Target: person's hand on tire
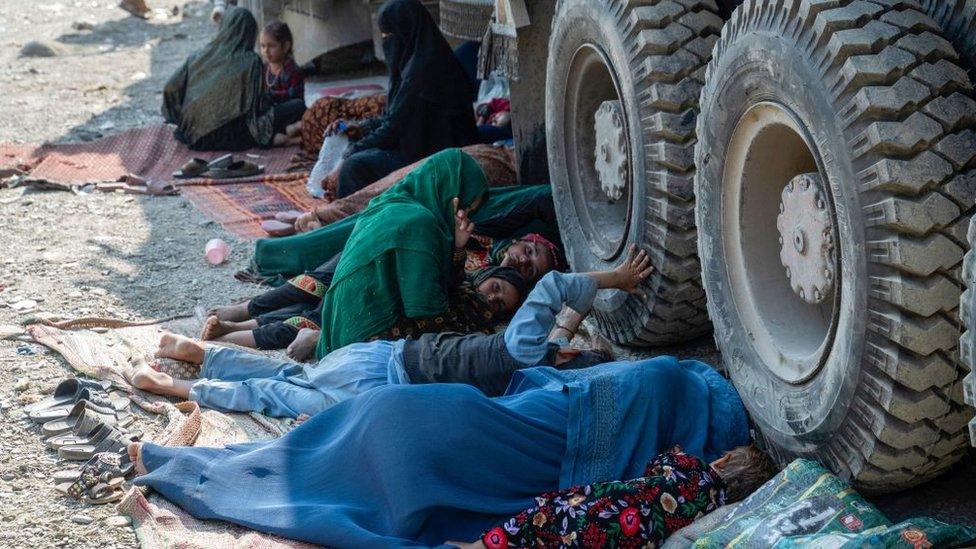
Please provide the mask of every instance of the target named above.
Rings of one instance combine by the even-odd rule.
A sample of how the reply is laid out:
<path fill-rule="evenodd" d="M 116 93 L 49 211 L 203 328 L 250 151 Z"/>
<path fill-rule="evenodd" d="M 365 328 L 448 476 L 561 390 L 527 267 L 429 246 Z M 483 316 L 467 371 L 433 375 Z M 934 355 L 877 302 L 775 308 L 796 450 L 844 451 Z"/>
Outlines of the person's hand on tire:
<path fill-rule="evenodd" d="M 320 220 L 314 211 L 301 214 L 295 221 L 294 225 L 296 231 L 300 233 L 307 232 L 320 228 L 322 224 Z"/>
<path fill-rule="evenodd" d="M 654 270 L 650 262 L 650 258 L 644 249 L 639 249 L 634 243 L 629 247 L 627 258 L 623 263 L 613 270 L 614 282 L 613 286 L 629 293 L 638 295 L 645 297 L 644 292 L 640 289 L 640 285 Z"/>

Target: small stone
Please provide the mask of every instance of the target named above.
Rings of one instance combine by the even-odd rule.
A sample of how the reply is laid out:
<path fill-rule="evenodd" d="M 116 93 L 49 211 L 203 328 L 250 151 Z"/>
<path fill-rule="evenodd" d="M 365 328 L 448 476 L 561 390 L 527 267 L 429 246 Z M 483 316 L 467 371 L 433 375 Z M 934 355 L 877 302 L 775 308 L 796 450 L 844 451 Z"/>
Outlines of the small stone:
<path fill-rule="evenodd" d="M 0 325 L 0 340 L 5 339 L 10 339 L 20 335 L 24 333 L 23 327 L 14 325 Z"/>
<path fill-rule="evenodd" d="M 105 524 L 109 526 L 116 527 L 124 527 L 130 525 L 130 520 L 127 516 L 119 515 L 115 515 L 105 519 Z"/>
<path fill-rule="evenodd" d="M 94 519 L 87 515 L 81 514 L 77 514 L 70 517 L 71 521 L 78 524 L 85 525 L 92 523 Z"/>
<path fill-rule="evenodd" d="M 38 304 L 37 300 L 29 299 L 23 299 L 18 301 L 11 304 L 11 308 L 20 311 L 28 311 L 34 309 Z"/>
<path fill-rule="evenodd" d="M 94 29 L 94 25 L 87 21 L 74 21 L 71 26 L 73 30 L 80 31 L 90 31 Z"/>
<path fill-rule="evenodd" d="M 52 44 L 42 41 L 30 41 L 23 46 L 20 51 L 20 55 L 24 57 L 53 57 L 58 55 L 58 49 Z"/>
<path fill-rule="evenodd" d="M 91 293 L 96 295 L 103 296 L 107 295 L 109 293 L 103 288 L 91 288 Z"/>
<path fill-rule="evenodd" d="M 92 331 L 99 334 L 103 334 L 108 332 L 108 328 L 102 327 L 96 327 L 92 328 Z"/>
<path fill-rule="evenodd" d="M 79 299 L 83 297 L 83 296 L 82 292 L 78 291 L 73 291 L 68 294 L 69 299 L 70 298 Z"/>
<path fill-rule="evenodd" d="M 17 477 L 12 473 L 7 472 L 9 473 L 4 473 L 0 478 L 4 481 L 10 482 L 11 481 L 15 479 Z"/>
<path fill-rule="evenodd" d="M 13 389 L 17 392 L 22 392 L 26 390 L 30 387 L 30 380 L 26 378 L 20 378 L 15 384 Z"/>

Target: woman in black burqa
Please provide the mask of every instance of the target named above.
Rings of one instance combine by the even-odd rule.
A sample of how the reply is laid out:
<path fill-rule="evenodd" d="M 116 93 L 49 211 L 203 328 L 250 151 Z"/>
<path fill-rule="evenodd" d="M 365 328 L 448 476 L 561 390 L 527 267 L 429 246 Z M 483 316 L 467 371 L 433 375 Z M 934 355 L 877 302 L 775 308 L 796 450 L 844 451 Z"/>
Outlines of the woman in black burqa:
<path fill-rule="evenodd" d="M 477 133 L 473 111 L 476 90 L 428 11 L 418 0 L 390 0 L 382 8 L 379 15 L 379 26 L 383 36 L 383 48 L 389 70 L 388 104 L 384 115 L 357 125 L 345 121 L 350 138 L 360 137 L 346 151 L 344 160 L 338 169 L 337 197 L 344 197 L 376 181 L 400 168 L 444 149 L 477 143 Z M 338 131 L 338 122 L 331 126 L 332 131 Z"/>

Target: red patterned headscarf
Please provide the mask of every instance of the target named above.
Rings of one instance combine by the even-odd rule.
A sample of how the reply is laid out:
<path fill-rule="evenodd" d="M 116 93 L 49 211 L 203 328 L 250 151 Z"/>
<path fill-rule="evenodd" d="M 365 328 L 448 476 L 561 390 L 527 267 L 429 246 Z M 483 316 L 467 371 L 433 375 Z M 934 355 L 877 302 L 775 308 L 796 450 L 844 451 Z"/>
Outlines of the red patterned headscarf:
<path fill-rule="evenodd" d="M 549 250 L 553 263 L 553 269 L 557 271 L 560 267 L 558 258 L 559 256 L 559 251 L 557 246 L 549 240 L 537 233 L 529 233 L 518 239 L 520 240 L 540 244 Z"/>

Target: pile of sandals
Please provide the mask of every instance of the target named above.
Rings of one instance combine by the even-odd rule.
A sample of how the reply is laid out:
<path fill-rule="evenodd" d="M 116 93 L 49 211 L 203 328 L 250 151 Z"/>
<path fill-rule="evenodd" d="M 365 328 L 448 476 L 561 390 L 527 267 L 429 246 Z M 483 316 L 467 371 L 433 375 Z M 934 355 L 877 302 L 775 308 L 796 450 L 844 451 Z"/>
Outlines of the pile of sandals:
<path fill-rule="evenodd" d="M 71 497 L 90 504 L 104 504 L 118 501 L 124 496 L 123 484 L 134 468 L 127 451 L 127 444 L 140 440 L 141 434 L 126 429 L 134 419 L 129 411 L 130 399 L 121 392 L 110 391 L 111 383 L 72 377 L 60 382 L 53 395 L 24 409 L 26 416 L 34 422 L 40 424 L 43 441 L 64 460 L 86 461 L 85 466 L 57 472 L 54 477 L 57 489 Z"/>
<path fill-rule="evenodd" d="M 174 178 L 183 179 L 205 178 L 210 179 L 231 179 L 256 176 L 264 172 L 264 167 L 245 160 L 235 159 L 232 154 L 226 154 L 208 161 L 200 158 L 193 158 L 183 165 L 180 170 L 172 174 Z"/>

